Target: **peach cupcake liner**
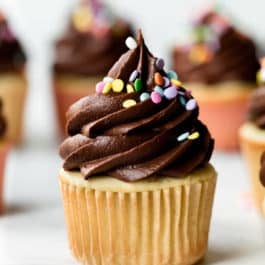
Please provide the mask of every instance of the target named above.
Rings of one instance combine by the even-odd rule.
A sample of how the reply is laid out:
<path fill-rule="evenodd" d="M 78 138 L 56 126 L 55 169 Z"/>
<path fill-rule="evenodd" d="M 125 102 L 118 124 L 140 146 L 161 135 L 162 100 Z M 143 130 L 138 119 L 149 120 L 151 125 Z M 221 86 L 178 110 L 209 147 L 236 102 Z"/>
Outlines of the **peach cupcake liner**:
<path fill-rule="evenodd" d="M 25 77 L 23 73 L 4 73 L 0 75 L 0 97 L 3 101 L 3 114 L 7 121 L 8 125 L 7 129 L 6 136 L 8 140 L 15 144 L 21 144 L 23 137 L 23 123 L 25 102 L 27 91 L 27 82 Z"/>
<path fill-rule="evenodd" d="M 258 210 L 262 211 L 262 205 L 265 195 L 265 189 L 260 182 L 260 178 L 259 174 L 261 165 L 260 164 L 261 156 L 265 149 L 265 130 L 257 128 L 254 124 L 250 123 L 245 123 L 240 129 L 239 133 L 240 139 L 241 150 L 247 165 L 247 168 L 249 173 L 252 192 L 255 204 Z"/>
<path fill-rule="evenodd" d="M 10 150 L 11 145 L 7 143 L 0 143 L 0 214 L 2 214 L 4 210 L 4 200 L 3 196 L 4 192 L 4 175 L 6 162 L 7 156 Z"/>
<path fill-rule="evenodd" d="M 95 93 L 95 87 L 98 82 L 102 80 L 102 77 L 84 77 L 64 76 L 60 75 L 56 77 L 55 76 L 53 88 L 54 91 L 55 105 L 57 113 L 60 134 L 65 137 L 66 117 L 66 113 L 69 107 L 74 103 L 81 98 L 89 95 Z"/>
<path fill-rule="evenodd" d="M 245 122 L 249 97 L 254 88 L 254 84 L 248 84 L 237 82 L 226 82 L 226 83 L 212 86 L 188 84 L 187 85 L 192 91 L 194 96 L 197 100 L 200 107 L 200 112 L 199 117 L 207 126 L 212 135 L 215 140 L 215 150 L 234 151 L 239 150 L 238 131 L 240 126 Z"/>
<path fill-rule="evenodd" d="M 208 165 L 191 174 L 186 178 L 181 179 L 169 178 L 156 178 L 152 180 L 143 180 L 136 183 L 126 183 L 110 177 L 100 177 L 83 180 L 81 174 L 61 170 L 59 179 L 66 219 L 70 248 L 73 254 L 81 264 L 90 265 L 125 265 L 186 265 L 193 264 L 202 259 L 207 249 L 209 228 L 216 182 L 216 172 L 212 166 Z"/>

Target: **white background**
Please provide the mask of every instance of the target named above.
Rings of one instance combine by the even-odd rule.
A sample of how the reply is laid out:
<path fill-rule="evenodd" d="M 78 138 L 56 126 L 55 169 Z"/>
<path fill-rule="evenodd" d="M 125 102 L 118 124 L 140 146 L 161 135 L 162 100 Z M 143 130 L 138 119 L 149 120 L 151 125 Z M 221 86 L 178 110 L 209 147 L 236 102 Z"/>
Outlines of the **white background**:
<path fill-rule="evenodd" d="M 26 113 L 26 144 L 12 152 L 8 165 L 6 187 L 7 211 L 6 215 L 0 218 L 0 265 L 67 265 L 75 264 L 68 251 L 63 215 L 57 181 L 57 173 L 61 163 L 57 153 L 57 144 L 55 119 L 50 88 L 50 67 L 52 63 L 52 43 L 64 26 L 66 17 L 75 1 L 65 0 L 0 0 L 0 5 L 9 14 L 13 27 L 21 38 L 29 57 L 28 74 L 30 85 Z M 227 264 L 236 265 L 249 264 L 254 265 L 264 264 L 265 256 L 265 233 L 262 221 L 253 210 L 247 210 L 240 207 L 239 198 L 242 192 L 248 190 L 248 184 L 244 165 L 239 155 L 215 154 L 213 161 L 219 172 L 219 179 L 211 235 L 209 252 L 204 264 Z M 187 18 L 200 7 L 209 3 L 209 1 L 183 0 L 108 0 L 115 10 L 129 20 L 133 20 L 136 28 L 141 27 L 145 34 L 147 42 L 155 55 L 168 57 L 170 48 L 181 39 L 187 26 Z M 264 14 L 265 2 L 261 0 L 244 1 L 240 0 L 217 1 L 223 6 L 224 12 L 229 13 L 241 28 L 255 36 L 259 43 L 265 45 L 265 27 Z"/>

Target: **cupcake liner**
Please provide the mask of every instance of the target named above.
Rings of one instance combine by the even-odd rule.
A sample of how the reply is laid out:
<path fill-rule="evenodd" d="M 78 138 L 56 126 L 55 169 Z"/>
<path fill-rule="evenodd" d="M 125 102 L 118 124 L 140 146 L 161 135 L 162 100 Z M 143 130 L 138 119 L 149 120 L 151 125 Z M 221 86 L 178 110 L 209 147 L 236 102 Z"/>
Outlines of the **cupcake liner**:
<path fill-rule="evenodd" d="M 23 121 L 25 101 L 27 90 L 27 82 L 25 77 L 23 73 L 9 73 L 5 74 L 0 74 L 0 97 L 3 101 L 3 112 L 8 124 L 7 131 L 6 135 L 9 140 L 14 143 L 17 144 L 21 143 L 23 136 Z"/>
<path fill-rule="evenodd" d="M 240 130 L 240 137 L 241 147 L 242 153 L 246 162 L 249 174 L 252 192 L 255 204 L 258 210 L 262 211 L 262 205 L 265 195 L 265 189 L 261 184 L 259 175 L 260 171 L 261 164 L 261 156 L 265 149 L 265 131 L 263 132 L 264 136 L 264 140 L 258 139 L 259 135 L 256 135 L 255 128 L 249 124 L 245 124 Z M 257 139 L 254 137 L 257 136 Z"/>
<path fill-rule="evenodd" d="M 84 186 L 69 182 L 61 173 L 60 178 L 60 183 L 67 225 L 70 247 L 73 254 L 82 264 L 91 265 L 125 265 L 184 265 L 193 264 L 203 257 L 207 249 L 209 228 L 216 181 L 215 171 L 213 169 L 208 176 L 199 177 L 192 181 L 188 180 L 178 180 L 172 185 L 168 186 L 166 182 L 158 187 L 149 183 L 144 185 L 150 189 L 140 191 L 135 188 L 128 191 L 103 190 L 102 185 L 98 185 L 99 189 L 89 186 Z"/>
<path fill-rule="evenodd" d="M 69 107 L 74 103 L 81 98 L 89 95 L 95 93 L 95 87 L 98 82 L 103 79 L 100 77 L 83 77 L 77 78 L 79 77 L 65 76 L 60 76 L 55 78 L 53 87 L 55 103 L 58 118 L 60 133 L 65 137 L 66 117 L 66 113 Z"/>
<path fill-rule="evenodd" d="M 0 144 L 0 214 L 2 214 L 4 210 L 4 202 L 3 198 L 4 188 L 4 176 L 6 161 L 7 156 L 10 149 L 10 144 L 7 143 L 3 144 L 4 143 Z"/>
<path fill-rule="evenodd" d="M 200 108 L 200 113 L 199 117 L 207 126 L 212 135 L 215 140 L 215 149 L 220 150 L 231 151 L 239 149 L 238 134 L 239 127 L 244 123 L 246 117 L 248 101 L 251 92 L 255 85 L 233 82 L 225 82 L 227 83 L 217 85 L 197 86 L 187 84 L 187 87 L 191 88 L 194 96 L 198 101 Z"/>

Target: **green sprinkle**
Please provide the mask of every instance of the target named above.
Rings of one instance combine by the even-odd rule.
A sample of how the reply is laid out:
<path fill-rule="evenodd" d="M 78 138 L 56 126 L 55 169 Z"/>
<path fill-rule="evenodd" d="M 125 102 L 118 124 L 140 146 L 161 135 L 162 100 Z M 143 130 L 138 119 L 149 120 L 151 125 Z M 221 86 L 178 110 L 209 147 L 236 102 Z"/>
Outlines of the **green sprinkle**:
<path fill-rule="evenodd" d="M 142 80 L 139 78 L 137 78 L 134 82 L 135 91 L 138 92 L 140 92 L 142 88 Z"/>

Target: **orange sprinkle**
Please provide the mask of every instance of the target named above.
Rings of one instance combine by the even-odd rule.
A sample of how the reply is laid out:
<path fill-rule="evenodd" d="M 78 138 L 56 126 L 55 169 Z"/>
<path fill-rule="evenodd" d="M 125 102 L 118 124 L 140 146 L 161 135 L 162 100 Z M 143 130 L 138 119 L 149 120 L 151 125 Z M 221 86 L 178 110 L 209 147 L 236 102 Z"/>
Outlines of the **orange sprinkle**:
<path fill-rule="evenodd" d="M 154 76 L 154 80 L 156 85 L 161 86 L 165 85 L 164 84 L 164 80 L 160 73 L 158 72 L 156 72 Z"/>

